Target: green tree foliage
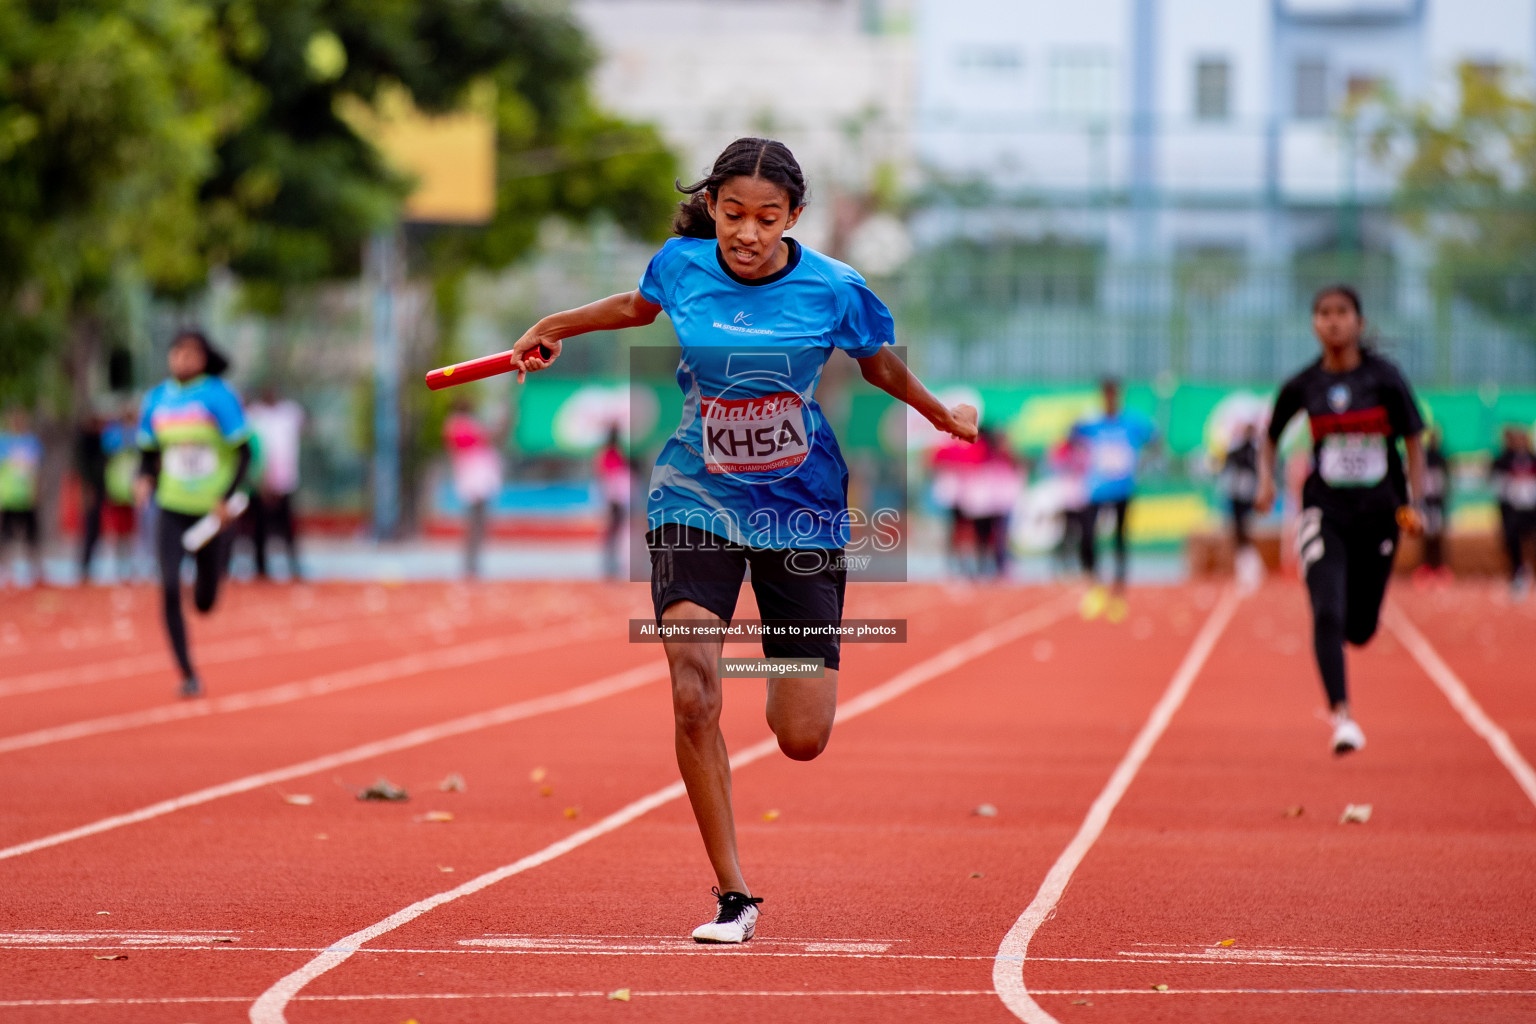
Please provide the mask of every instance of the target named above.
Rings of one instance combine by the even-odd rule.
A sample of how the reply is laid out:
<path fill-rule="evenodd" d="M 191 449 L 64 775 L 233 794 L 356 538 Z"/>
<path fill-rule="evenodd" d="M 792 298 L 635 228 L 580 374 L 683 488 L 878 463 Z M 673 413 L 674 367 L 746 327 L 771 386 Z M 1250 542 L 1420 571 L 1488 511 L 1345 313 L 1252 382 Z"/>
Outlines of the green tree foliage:
<path fill-rule="evenodd" d="M 1409 223 L 1433 241 L 1437 258 L 1436 272 L 1441 286 L 1502 321 L 1536 333 L 1536 99 L 1513 86 L 1513 77 L 1497 68 L 1468 64 L 1458 68 L 1459 101 L 1449 109 L 1428 103 L 1406 108 L 1388 101 L 1388 115 L 1372 135 L 1373 154 L 1380 160 L 1401 165 L 1398 201 Z"/>
<path fill-rule="evenodd" d="M 544 218 L 610 216 L 639 236 L 664 232 L 675 163 L 653 130 L 604 115 L 592 102 L 585 83 L 594 57 L 569 13 L 532 0 L 0 0 L 0 388 L 26 389 L 59 337 L 77 330 L 115 274 L 129 273 L 160 291 L 185 295 L 201 287 L 211 266 L 228 266 L 258 294 L 278 303 L 287 288 L 355 274 L 367 234 L 397 221 L 408 187 L 341 113 L 347 101 L 371 104 L 387 89 L 402 89 L 427 113 L 454 110 L 485 83 L 494 86 L 498 157 L 496 218 L 481 228 L 432 231 L 413 249 L 413 272 L 452 281 L 473 266 L 502 266 L 528 251 Z"/>
<path fill-rule="evenodd" d="M 215 141 L 239 120 L 250 98 L 226 66 L 207 10 L 185 0 L 0 0 L 0 354 L 0 390 L 15 396 L 36 388 L 38 372 L 53 343 L 87 316 L 114 273 L 129 263 L 157 286 L 183 288 L 203 277 L 199 240 L 198 189 L 213 168 Z"/>
<path fill-rule="evenodd" d="M 220 0 L 214 5 L 230 62 L 261 88 L 261 108 L 219 148 L 218 170 L 204 189 L 209 208 L 210 252 L 248 282 L 284 286 L 356 273 L 363 239 L 395 219 L 407 188 L 342 112 L 352 97 L 372 105 L 389 89 L 399 87 L 427 114 L 462 108 L 477 85 L 494 86 L 499 178 L 496 217 L 485 229 L 434 232 L 425 247 L 412 250 L 428 264 L 414 269 L 432 275 L 461 272 L 468 265 L 501 266 L 523 254 L 535 240 L 538 222 L 552 214 L 583 218 L 605 210 L 638 234 L 653 234 L 665 223 L 672 159 L 654 132 L 595 111 L 585 86 L 593 55 L 570 15 L 546 5 L 495 0 Z"/>

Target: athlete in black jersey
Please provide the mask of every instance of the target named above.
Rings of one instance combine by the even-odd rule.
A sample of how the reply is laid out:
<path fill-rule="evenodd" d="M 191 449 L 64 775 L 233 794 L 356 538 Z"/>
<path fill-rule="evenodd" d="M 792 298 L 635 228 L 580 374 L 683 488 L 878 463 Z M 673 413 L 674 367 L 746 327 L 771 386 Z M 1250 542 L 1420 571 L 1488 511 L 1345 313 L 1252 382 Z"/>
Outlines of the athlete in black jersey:
<path fill-rule="evenodd" d="M 1363 645 L 1374 635 L 1401 528 L 1415 534 L 1422 529 L 1422 515 L 1409 504 L 1409 490 L 1397 441 L 1405 441 L 1413 496 L 1424 494 L 1424 456 L 1418 438 L 1424 427 L 1412 390 L 1395 365 L 1360 344 L 1364 322 L 1358 294 L 1348 286 L 1332 286 L 1318 293 L 1313 303 L 1313 325 L 1323 356 L 1285 383 L 1277 397 L 1260 460 L 1256 510 L 1267 513 L 1275 498 L 1274 464 L 1278 440 L 1292 417 L 1305 410 L 1309 418 L 1313 445 L 1313 470 L 1304 483 L 1301 520 L 1297 540 L 1299 560 L 1313 608 L 1315 654 L 1333 716 L 1333 751 L 1340 754 L 1362 748 L 1366 739 L 1349 713 L 1343 644 Z"/>

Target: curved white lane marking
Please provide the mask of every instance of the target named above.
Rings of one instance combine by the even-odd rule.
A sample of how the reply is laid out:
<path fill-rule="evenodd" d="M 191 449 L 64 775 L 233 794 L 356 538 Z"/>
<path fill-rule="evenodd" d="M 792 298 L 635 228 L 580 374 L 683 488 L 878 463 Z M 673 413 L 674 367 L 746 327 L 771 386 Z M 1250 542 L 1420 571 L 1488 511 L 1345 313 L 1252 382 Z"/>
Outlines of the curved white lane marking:
<path fill-rule="evenodd" d="M 1089 811 L 1077 833 L 1054 864 L 1029 905 L 1003 939 L 994 960 L 993 982 L 1000 999 L 1011 1012 L 1029 1024 L 1059 1024 L 1056 1020 L 1033 1000 L 1023 979 L 1023 965 L 1031 939 L 1055 909 L 1078 866 L 1103 831 L 1111 815 L 1186 696 L 1240 602 L 1240 594 L 1229 588 L 1224 592 L 1192 644 L 1165 691 Z"/>
<path fill-rule="evenodd" d="M 1536 805 L 1536 771 L 1522 755 L 1507 733 L 1486 714 L 1457 675 L 1444 661 L 1403 612 L 1394 605 L 1389 605 L 1383 617 L 1386 623 L 1471 729 L 1488 744 L 1497 758 L 1511 774 L 1528 799 Z"/>
<path fill-rule="evenodd" d="M 375 924 L 344 937 L 296 971 L 279 980 L 256 1000 L 249 1013 L 251 1024 L 286 1024 L 285 1008 L 309 982 L 347 961 L 364 943 L 396 929 L 434 909 L 557 858 L 619 828 L 641 816 L 684 795 L 684 784 L 679 780 L 633 802 L 601 820 L 533 854 L 406 907 Z M 1075 594 L 1030 610 L 955 645 L 838 706 L 835 718 L 840 724 L 876 708 L 930 680 L 943 675 L 1026 634 L 1045 627 L 1076 607 Z M 776 740 L 770 737 L 731 755 L 730 764 L 735 771 L 777 750 Z"/>
<path fill-rule="evenodd" d="M 665 676 L 665 666 L 645 665 L 585 685 L 466 716 L 277 769 L 251 775 L 48 836 L 0 849 L 0 861 L 163 816 L 191 807 L 277 783 L 518 720 L 585 704 L 634 688 Z"/>
<path fill-rule="evenodd" d="M 54 743 L 176 721 L 272 706 L 383 682 L 564 645 L 593 635 L 592 628 L 582 626 L 560 631 L 541 629 L 417 653 L 325 674 L 309 679 L 193 702 L 186 701 L 65 724 L 0 738 L 0 754 L 39 747 Z"/>

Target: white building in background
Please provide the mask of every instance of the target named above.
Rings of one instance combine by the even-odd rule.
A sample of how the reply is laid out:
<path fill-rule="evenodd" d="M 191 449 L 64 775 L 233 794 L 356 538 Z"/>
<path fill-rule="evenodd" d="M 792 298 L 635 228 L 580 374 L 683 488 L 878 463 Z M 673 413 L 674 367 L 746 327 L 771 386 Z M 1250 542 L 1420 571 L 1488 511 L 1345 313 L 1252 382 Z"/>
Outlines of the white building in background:
<path fill-rule="evenodd" d="M 628 116 L 655 122 L 682 154 L 684 180 L 702 178 L 724 145 L 742 135 L 769 135 L 787 142 L 812 183 L 812 203 L 796 234 L 820 248 L 829 242 L 836 196 L 861 194 L 885 167 L 903 175 L 911 166 L 912 119 L 916 94 L 909 0 L 573 0 L 573 9 L 602 52 L 595 87 L 603 105 Z"/>
<path fill-rule="evenodd" d="M 1119 258 L 1159 258 L 1190 249 L 1223 249 L 1261 260 L 1331 243 L 1338 219 L 1323 212 L 1345 204 L 1378 202 L 1391 191 L 1391 178 L 1340 130 L 1339 114 L 1350 97 L 1383 85 L 1404 98 L 1450 97 L 1455 67 L 1465 61 L 1528 72 L 1536 65 L 1536 0 L 1074 0 L 919 0 L 916 35 L 918 92 L 915 148 L 920 164 L 947 180 L 980 182 L 1044 199 L 1048 211 L 1011 218 L 987 214 L 962 225 L 962 230 L 1018 230 L 1095 237 Z M 1404 239 L 1376 238 L 1371 243 L 1398 249 Z"/>

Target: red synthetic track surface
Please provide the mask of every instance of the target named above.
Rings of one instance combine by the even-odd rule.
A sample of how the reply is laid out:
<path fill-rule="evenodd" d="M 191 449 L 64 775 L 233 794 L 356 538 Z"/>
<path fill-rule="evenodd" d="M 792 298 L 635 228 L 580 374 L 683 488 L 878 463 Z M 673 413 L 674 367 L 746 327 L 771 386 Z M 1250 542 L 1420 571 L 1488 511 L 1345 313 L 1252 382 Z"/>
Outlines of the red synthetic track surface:
<path fill-rule="evenodd" d="M 231 587 L 215 615 L 192 625 L 210 700 L 177 704 L 152 590 L 0 594 L 0 1022 L 246 1022 L 257 997 L 340 939 L 419 901 L 546 848 L 676 780 L 660 648 L 625 643 L 625 619 L 647 614 L 643 586 L 509 585 Z M 295 992 L 285 1019 L 300 1022 L 683 1020 L 716 1013 L 840 1021 L 1013 1021 L 992 987 L 997 950 L 1116 768 L 1219 600 L 1209 585 L 1136 591 L 1125 623 L 1081 622 L 1066 590 L 864 585 L 850 589 L 848 616 L 909 619 L 909 643 L 844 647 L 844 702 L 927 663 L 925 682 L 839 725 L 827 754 L 807 765 L 772 754 L 736 771 L 735 797 L 745 869 L 765 908 L 757 939 L 744 948 L 695 947 L 685 936 L 711 912 L 709 872 L 685 801 L 675 799 L 543 864 L 437 908 L 375 939 Z M 1370 744 L 1346 760 L 1328 756 L 1301 589 L 1279 581 L 1243 601 L 1050 918 L 1031 941 L 1021 978 L 1046 1013 L 1064 1021 L 1522 1021 L 1536 1018 L 1536 807 L 1390 630 L 1350 660 L 1356 708 Z M 1391 598 L 1527 759 L 1536 751 L 1536 604 L 1510 606 L 1484 584 L 1425 593 L 1399 586 Z M 12 856 L 16 846 L 216 786 L 511 704 L 524 717 L 405 744 Z M 733 751 L 764 739 L 761 682 L 728 682 L 725 730 Z M 1030 632 L 935 665 L 927 660 L 1031 609 Z M 406 804 L 359 803 L 353 793 L 383 774 L 413 792 Z M 571 707 L 520 704 L 598 681 L 617 683 Z M 1373 805 L 1368 824 L 1337 824 L 1349 803 Z M 467 779 L 467 792 L 436 788 L 453 771 Z M 94 732 L 71 739 L 57 729 L 87 720 Z"/>

